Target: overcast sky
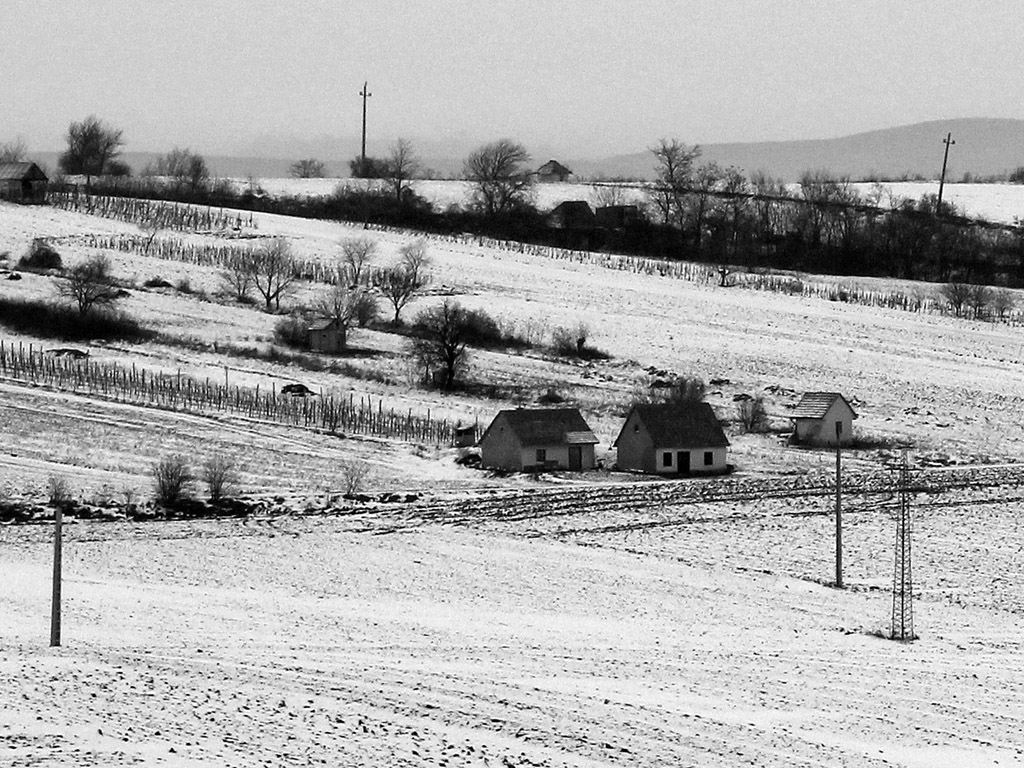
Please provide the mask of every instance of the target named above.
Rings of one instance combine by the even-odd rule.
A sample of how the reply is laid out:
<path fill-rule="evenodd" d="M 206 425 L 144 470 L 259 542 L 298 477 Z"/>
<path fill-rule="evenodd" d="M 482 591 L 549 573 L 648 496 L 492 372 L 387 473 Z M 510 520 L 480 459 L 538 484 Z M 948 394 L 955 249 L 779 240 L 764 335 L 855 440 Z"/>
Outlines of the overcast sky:
<path fill-rule="evenodd" d="M 641 151 L 663 136 L 691 143 L 827 138 L 928 120 L 958 117 L 1024 117 L 1024 14 L 1015 0 L 789 0 L 628 0 L 365 0 L 298 2 L 251 0 L 170 1 L 122 0 L 0 0 L 0 141 L 21 135 L 33 151 L 60 149 L 69 122 L 93 114 L 123 129 L 128 151 L 164 151 L 176 145 L 211 154 L 246 152 L 262 137 L 347 138 L 337 157 L 350 157 L 358 148 L 363 80 L 370 81 L 369 132 L 371 143 L 390 143 L 400 135 L 424 142 L 457 140 L 476 143 L 507 135 L 578 159 Z"/>

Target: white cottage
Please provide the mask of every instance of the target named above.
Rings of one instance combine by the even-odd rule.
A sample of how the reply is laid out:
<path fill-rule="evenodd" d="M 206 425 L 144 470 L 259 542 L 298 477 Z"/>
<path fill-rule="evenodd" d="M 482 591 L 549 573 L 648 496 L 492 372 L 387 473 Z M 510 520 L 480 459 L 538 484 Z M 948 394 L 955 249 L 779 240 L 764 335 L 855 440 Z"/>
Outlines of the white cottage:
<path fill-rule="evenodd" d="M 853 432 L 852 423 L 857 415 L 847 400 L 840 393 L 820 392 L 807 392 L 800 399 L 790 416 L 794 423 L 793 442 L 806 445 L 830 447 L 851 445 L 853 441 Z"/>

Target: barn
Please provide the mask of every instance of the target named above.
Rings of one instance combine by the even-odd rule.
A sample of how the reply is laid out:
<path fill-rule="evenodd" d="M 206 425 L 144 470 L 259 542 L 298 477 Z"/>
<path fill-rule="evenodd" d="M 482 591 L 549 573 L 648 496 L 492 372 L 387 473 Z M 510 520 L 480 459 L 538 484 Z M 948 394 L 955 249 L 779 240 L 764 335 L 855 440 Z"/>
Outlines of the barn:
<path fill-rule="evenodd" d="M 0 164 L 0 199 L 23 203 L 41 203 L 45 202 L 48 178 L 35 162 L 8 162 Z"/>
<path fill-rule="evenodd" d="M 541 166 L 536 172 L 537 180 L 543 182 L 564 182 L 572 175 L 572 171 L 557 161 L 558 160 L 551 159 Z"/>
<path fill-rule="evenodd" d="M 729 443 L 711 406 L 703 402 L 638 404 L 631 409 L 614 444 L 617 449 L 617 464 L 619 469 L 655 474 L 709 474 L 722 473 L 728 471 L 727 454 Z"/>
<path fill-rule="evenodd" d="M 794 430 L 791 439 L 794 443 L 821 447 L 849 446 L 854 442 L 852 423 L 857 415 L 848 401 L 840 393 L 824 392 L 807 392 L 801 398 L 790 415 L 794 423 Z"/>
<path fill-rule="evenodd" d="M 589 204 L 585 201 L 564 201 L 554 208 L 548 217 L 549 226 L 560 229 L 592 229 L 595 224 L 595 215 Z"/>
<path fill-rule="evenodd" d="M 595 467 L 595 446 L 599 441 L 578 410 L 573 407 L 500 410 L 480 439 L 481 466 L 517 471 L 561 470 L 587 470 Z"/>

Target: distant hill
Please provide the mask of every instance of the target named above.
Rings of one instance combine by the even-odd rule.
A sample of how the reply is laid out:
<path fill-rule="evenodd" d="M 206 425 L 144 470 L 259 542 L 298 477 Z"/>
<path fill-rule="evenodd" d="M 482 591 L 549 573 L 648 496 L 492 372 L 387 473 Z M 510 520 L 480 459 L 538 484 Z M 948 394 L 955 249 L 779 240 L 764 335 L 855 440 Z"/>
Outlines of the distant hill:
<path fill-rule="evenodd" d="M 916 177 L 937 179 L 941 171 L 944 147 L 942 141 L 950 131 L 956 144 L 950 150 L 947 180 L 961 181 L 967 172 L 976 177 L 1002 174 L 1024 165 L 1024 120 L 971 118 L 933 121 L 889 129 L 872 131 L 833 139 L 701 145 L 703 162 L 714 161 L 724 166 L 735 166 L 748 174 L 760 170 L 785 181 L 797 181 L 805 171 L 824 169 L 836 175 L 847 175 L 854 179 Z M 652 153 L 646 151 L 595 161 L 578 161 L 570 166 L 578 175 L 595 176 L 652 178 L 654 163 Z"/>
<path fill-rule="evenodd" d="M 981 177 L 1003 174 L 1024 165 L 1024 120 L 1008 119 L 967 118 L 927 122 L 830 139 L 701 145 L 703 161 L 741 168 L 748 176 L 759 169 L 782 181 L 797 181 L 805 171 L 824 169 L 838 176 L 850 176 L 853 180 L 914 178 L 937 179 L 941 170 L 944 138 L 951 131 L 956 144 L 951 148 L 947 181 L 962 181 L 965 174 Z M 348 176 L 348 159 L 337 159 L 337 148 L 351 146 L 352 140 L 332 139 L 303 140 L 296 137 L 270 137 L 246 147 L 235 156 L 206 155 L 208 164 L 215 176 L 241 178 L 286 178 L 290 164 L 299 157 L 318 157 L 325 161 L 328 177 Z M 553 156 L 573 170 L 577 179 L 599 178 L 653 178 L 654 158 L 648 150 L 600 159 L 574 158 L 571 153 L 560 155 L 550 147 L 530 146 L 536 168 Z M 460 136 L 414 142 L 424 167 L 432 170 L 437 178 L 458 176 L 469 150 L 482 143 Z M 123 158 L 137 174 L 159 153 L 125 152 Z M 30 153 L 32 159 L 45 164 L 51 170 L 57 167 L 58 152 Z M 368 147 L 368 154 L 382 156 L 387 152 L 385 143 Z"/>

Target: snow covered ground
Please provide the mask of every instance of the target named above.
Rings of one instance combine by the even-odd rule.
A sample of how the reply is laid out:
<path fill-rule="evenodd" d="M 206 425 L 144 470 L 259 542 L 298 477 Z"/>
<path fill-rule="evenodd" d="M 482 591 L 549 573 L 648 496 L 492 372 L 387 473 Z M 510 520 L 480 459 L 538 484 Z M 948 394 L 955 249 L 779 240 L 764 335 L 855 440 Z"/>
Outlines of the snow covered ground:
<path fill-rule="evenodd" d="M 67 531 L 64 648 L 47 649 L 50 533 L 43 525 L 0 528 L 0 765 L 236 765 L 655 766 L 1001 766 L 1023 764 L 1024 678 L 1019 663 L 1024 615 L 1014 577 L 1024 566 L 1016 487 L 915 499 L 919 642 L 904 646 L 875 636 L 888 625 L 892 499 L 850 501 L 846 591 L 829 589 L 831 546 L 828 499 L 769 500 L 688 507 L 578 509 L 530 516 L 426 514 L 452 497 L 500 511 L 500 492 L 550 487 L 587 488 L 616 477 L 503 479 L 457 465 L 450 449 L 388 441 L 340 438 L 290 428 L 141 407 L 0 381 L 0 492 L 41 491 L 50 475 L 67 476 L 75 493 L 149 492 L 148 466 L 159 455 L 226 453 L 240 461 L 244 491 L 321 497 L 339 491 L 338 465 L 353 456 L 372 463 L 372 491 L 414 490 L 428 505 L 220 522 L 76 523 Z M 460 418 L 482 419 L 553 387 L 581 405 L 608 455 L 625 407 L 653 369 L 716 379 L 707 398 L 723 418 L 732 416 L 736 393 L 763 393 L 776 431 L 766 435 L 729 434 L 738 477 L 796 477 L 829 469 L 833 455 L 784 446 L 788 407 L 807 389 L 838 389 L 856 401 L 858 434 L 871 446 L 844 457 L 851 470 L 877 470 L 907 443 L 914 459 L 950 463 L 1024 460 L 1019 414 L 1024 400 L 1024 351 L 1018 327 L 729 288 L 460 241 L 429 240 L 435 293 L 417 299 L 408 316 L 448 295 L 535 334 L 583 320 L 611 360 L 573 365 L 541 352 L 475 354 L 476 375 L 519 393 L 507 400 L 440 395 L 409 386 L 407 348 L 394 334 L 356 330 L 351 342 L 376 354 L 351 361 L 376 375 L 353 378 L 255 359 L 225 358 L 212 344 L 267 345 L 274 319 L 255 309 L 168 290 L 132 289 L 123 308 L 191 345 L 92 345 L 93 357 L 193 375 L 267 386 L 295 380 Z M 45 209 L 0 205 L 0 250 L 17 259 L 34 236 L 54 236 L 67 265 L 92 254 L 76 237 L 89 232 L 138 232 L 132 225 Z M 339 239 L 365 233 L 345 225 L 257 215 L 258 234 L 285 234 L 304 258 L 336 259 Z M 139 284 L 157 275 L 215 293 L 216 270 L 111 252 L 115 273 Z M 9 296 L 54 296 L 52 277 L 29 274 L 0 286 Z M 372 232 L 386 264 L 413 235 Z M 308 285 L 293 300 L 308 301 L 322 288 Z M 10 342 L 49 343 L 5 334 Z"/>
<path fill-rule="evenodd" d="M 1008 224 L 1024 220 L 1024 184 L 1010 184 L 946 183 L 942 199 L 954 205 L 968 216 Z M 301 179 L 265 178 L 251 181 L 270 195 L 322 196 L 331 194 L 341 185 L 363 186 L 366 182 L 348 179 Z M 535 186 L 535 205 L 542 210 L 550 210 L 565 200 L 582 200 L 598 205 L 599 187 L 588 183 L 542 183 Z M 450 205 L 464 205 L 473 193 L 469 182 L 456 180 L 420 180 L 412 183 L 415 191 L 442 209 Z M 881 188 L 880 204 L 884 207 L 901 199 L 917 200 L 925 195 L 938 193 L 938 182 L 884 182 L 876 186 Z M 621 184 L 622 203 L 643 203 L 646 197 L 641 184 Z M 854 187 L 865 197 L 877 191 L 874 183 L 854 183 Z M 234 179 L 233 184 L 239 189 L 249 188 L 250 180 Z M 793 184 L 791 189 L 798 191 L 799 185 Z"/>

